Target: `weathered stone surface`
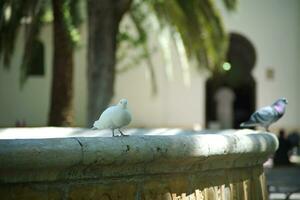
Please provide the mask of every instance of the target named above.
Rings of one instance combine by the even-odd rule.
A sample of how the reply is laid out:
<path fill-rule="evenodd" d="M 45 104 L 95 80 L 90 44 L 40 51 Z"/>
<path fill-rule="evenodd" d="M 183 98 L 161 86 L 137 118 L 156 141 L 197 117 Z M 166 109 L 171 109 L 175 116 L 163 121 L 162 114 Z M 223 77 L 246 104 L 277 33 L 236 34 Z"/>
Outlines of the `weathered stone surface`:
<path fill-rule="evenodd" d="M 216 199 L 267 199 L 262 163 L 277 149 L 278 142 L 274 134 L 258 132 L 251 130 L 229 130 L 217 132 L 210 132 L 206 131 L 198 132 L 179 130 L 165 130 L 160 132 L 156 130 L 129 130 L 130 137 L 109 137 L 111 132 L 103 131 L 94 131 L 82 129 L 72 129 L 42 128 L 33 130 L 33 132 L 46 131 L 49 135 L 50 131 L 67 132 L 62 138 L 44 138 L 40 135 L 32 134 L 38 138 L 27 138 L 22 134 L 22 130 L 28 133 L 28 129 L 5 129 L 3 137 L 3 130 L 0 130 L 0 199 L 116 199 L 134 199 L 139 200 L 164 199 L 207 199 L 211 200 Z M 15 133 L 20 139 L 7 137 Z"/>
<path fill-rule="evenodd" d="M 190 132 L 180 131 L 173 135 L 168 135 L 168 131 L 159 135 L 148 135 L 152 132 L 144 130 L 129 137 L 83 137 L 93 132 L 89 130 L 83 131 L 79 132 L 82 137 L 75 137 L 71 134 L 67 138 L 33 139 L 0 139 L 0 181 L 5 182 L 34 181 L 57 180 L 84 178 L 89 178 L 136 175 L 167 173 L 179 173 L 189 171 L 197 171 L 252 166 L 262 164 L 267 158 L 277 147 L 277 142 L 276 137 L 271 134 L 261 133 L 251 130 L 245 130 L 239 131 L 231 130 L 208 134 L 205 132 Z M 15 132 L 22 131 L 22 129 L 14 129 Z M 101 131 L 95 131 L 101 136 Z M 103 135 L 107 133 L 104 130 Z"/>
<path fill-rule="evenodd" d="M 97 183 L 89 184 L 80 184 L 72 185 L 69 190 L 68 199 L 73 200 L 100 200 L 98 199 L 105 200 L 117 199 L 122 200 L 120 199 L 129 200 L 135 199 L 137 191 L 136 183 L 120 182 L 119 183 L 105 184 L 95 184 Z"/>
<path fill-rule="evenodd" d="M 58 168 L 67 166 L 68 167 L 78 163 L 81 161 L 82 157 L 81 149 L 76 140 L 71 138 L 67 138 L 61 139 L 53 138 L 51 139 L 25 139 L 3 140 L 0 139 L 0 161 L 1 165 L 0 169 L 14 169 L 18 170 L 29 169 Z"/>
<path fill-rule="evenodd" d="M 14 185 L 1 185 L 0 188 L 0 199 L 7 200 L 55 200 L 62 199 L 63 195 L 62 196 L 62 192 L 57 189 L 46 187 L 33 186 L 29 184 L 16 184 L 18 185 L 12 184 Z"/>

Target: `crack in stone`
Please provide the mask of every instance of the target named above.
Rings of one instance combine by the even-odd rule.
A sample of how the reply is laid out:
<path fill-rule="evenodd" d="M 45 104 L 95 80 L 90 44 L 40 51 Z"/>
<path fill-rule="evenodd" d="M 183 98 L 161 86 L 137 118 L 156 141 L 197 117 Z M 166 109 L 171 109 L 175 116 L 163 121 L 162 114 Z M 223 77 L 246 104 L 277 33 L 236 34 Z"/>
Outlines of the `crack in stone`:
<path fill-rule="evenodd" d="M 83 145 L 79 139 L 80 138 L 74 137 L 72 138 L 75 139 L 78 143 L 80 145 L 81 153 L 81 159 L 79 163 L 83 163 L 84 154 Z"/>

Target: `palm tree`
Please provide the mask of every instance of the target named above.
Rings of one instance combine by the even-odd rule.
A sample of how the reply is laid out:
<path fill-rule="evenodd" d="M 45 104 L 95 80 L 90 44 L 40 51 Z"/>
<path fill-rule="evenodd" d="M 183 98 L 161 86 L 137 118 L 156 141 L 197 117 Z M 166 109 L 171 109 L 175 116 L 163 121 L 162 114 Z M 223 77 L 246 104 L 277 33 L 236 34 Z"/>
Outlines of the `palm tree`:
<path fill-rule="evenodd" d="M 113 96 L 115 77 L 116 51 L 117 37 L 119 24 L 125 12 L 128 11 L 131 4 L 131 0 L 117 0 L 113 1 L 107 0 L 88 0 L 87 4 L 88 24 L 88 50 L 87 59 L 88 65 L 87 69 L 88 91 L 88 125 L 90 126 L 94 120 L 98 117 L 99 111 L 103 111 L 110 101 Z"/>
<path fill-rule="evenodd" d="M 98 114 L 104 110 L 111 100 L 114 94 L 114 85 L 116 70 L 116 60 L 117 38 L 118 34 L 120 34 L 119 29 L 120 22 L 125 13 L 129 13 L 132 20 L 136 27 L 142 45 L 147 41 L 147 28 L 142 23 L 148 13 L 141 11 L 141 7 L 146 6 L 150 12 L 154 13 L 161 27 L 169 29 L 180 39 L 188 57 L 196 61 L 199 67 L 205 67 L 211 70 L 217 70 L 220 63 L 224 60 L 227 47 L 227 35 L 224 30 L 220 17 L 213 0 L 133 0 L 116 0 L 112 1 L 102 0 L 89 0 L 87 5 L 88 21 L 88 52 L 87 56 L 88 60 L 87 72 L 88 86 L 88 123 L 89 127 L 98 116 Z M 223 0 L 227 9 L 234 9 L 237 0 Z M 147 48 L 143 48 L 146 56 L 150 56 Z M 153 78 L 153 70 L 150 61 L 150 72 Z"/>
<path fill-rule="evenodd" d="M 36 48 L 36 43 L 40 29 L 45 22 L 43 18 L 46 12 L 50 10 L 52 4 L 54 45 L 53 58 L 53 67 L 51 97 L 48 124 L 52 126 L 62 126 L 71 125 L 73 121 L 73 53 L 76 40 L 76 30 L 75 28 L 79 23 L 77 7 L 78 0 L 25 0 L 21 1 L 17 0 L 2 0 L 0 3 L 0 54 L 3 58 L 4 66 L 9 67 L 12 54 L 14 50 L 14 46 L 18 31 L 22 25 L 25 27 L 25 38 L 24 53 L 21 68 L 21 73 L 20 80 L 21 86 L 23 86 L 27 78 L 32 56 L 33 49 Z"/>
<path fill-rule="evenodd" d="M 53 70 L 51 96 L 51 103 L 50 107 L 49 120 L 48 124 L 52 126 L 67 126 L 72 125 L 73 121 L 73 73 L 73 55 L 75 38 L 72 38 L 72 30 L 74 33 L 74 22 L 72 22 L 72 16 L 70 8 L 78 1 L 66 0 L 52 0 L 52 6 L 54 19 L 53 22 L 54 41 L 53 64 Z"/>

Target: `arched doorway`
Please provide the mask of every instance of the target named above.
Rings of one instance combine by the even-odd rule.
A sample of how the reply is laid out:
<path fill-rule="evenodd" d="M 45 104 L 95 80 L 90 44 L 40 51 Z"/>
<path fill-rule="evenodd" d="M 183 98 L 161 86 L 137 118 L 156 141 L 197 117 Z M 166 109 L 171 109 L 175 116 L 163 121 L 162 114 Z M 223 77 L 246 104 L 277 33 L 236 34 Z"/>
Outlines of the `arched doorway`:
<path fill-rule="evenodd" d="M 256 86 L 255 81 L 251 74 L 255 64 L 256 58 L 256 52 L 254 47 L 250 41 L 244 36 L 237 33 L 230 33 L 230 42 L 226 60 L 228 61 L 221 66 L 223 71 L 214 73 L 206 82 L 206 127 L 209 127 L 211 123 L 216 123 L 221 124 L 218 120 L 219 116 L 217 108 L 217 102 L 216 98 L 217 94 L 221 89 L 225 87 L 231 90 L 234 95 L 232 109 L 232 123 L 231 128 L 239 128 L 239 124 L 244 121 L 246 121 L 255 109 L 256 90 Z M 225 128 L 221 126 L 220 128 Z"/>

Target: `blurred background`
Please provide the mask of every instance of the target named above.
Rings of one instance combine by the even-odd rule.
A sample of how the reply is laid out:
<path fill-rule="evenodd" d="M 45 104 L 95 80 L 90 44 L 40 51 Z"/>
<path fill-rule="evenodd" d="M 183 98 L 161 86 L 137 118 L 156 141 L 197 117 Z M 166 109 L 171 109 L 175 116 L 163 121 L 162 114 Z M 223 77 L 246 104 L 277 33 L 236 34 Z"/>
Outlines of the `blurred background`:
<path fill-rule="evenodd" d="M 187 3 L 180 1 L 168 2 L 151 0 L 127 2 L 127 6 L 113 27 L 116 31 L 107 30 L 111 11 L 97 15 L 97 8 L 93 9 L 92 0 L 89 5 L 82 1 L 58 1 L 56 19 L 53 10 L 55 1 L 37 1 L 1 1 L 1 13 L 0 120 L 0 127 L 11 127 L 22 124 L 30 127 L 51 125 L 58 126 L 73 126 L 86 127 L 99 117 L 100 113 L 107 105 L 116 103 L 122 98 L 128 98 L 129 107 L 134 116 L 130 127 L 178 127 L 191 129 L 214 128 L 237 128 L 241 121 L 245 121 L 255 109 L 273 103 L 278 97 L 286 97 L 289 102 L 285 116 L 270 128 L 275 132 L 281 127 L 291 132 L 299 129 L 300 97 L 299 89 L 300 81 L 298 77 L 300 73 L 299 60 L 300 43 L 299 36 L 300 2 L 296 0 L 287 2 L 278 0 L 258 1 L 198 1 Z"/>

